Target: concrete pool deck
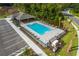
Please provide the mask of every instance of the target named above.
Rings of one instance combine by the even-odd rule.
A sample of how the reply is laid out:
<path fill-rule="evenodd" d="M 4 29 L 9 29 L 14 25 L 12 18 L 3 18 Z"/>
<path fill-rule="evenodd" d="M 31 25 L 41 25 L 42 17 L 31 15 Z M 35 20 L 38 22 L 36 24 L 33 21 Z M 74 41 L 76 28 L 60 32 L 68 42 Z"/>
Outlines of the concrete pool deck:
<path fill-rule="evenodd" d="M 54 42 L 54 38 L 55 39 L 59 37 L 65 33 L 64 30 L 50 26 L 39 21 L 33 21 L 35 22 L 30 22 L 23 25 L 21 26 L 23 27 L 27 30 L 33 34 L 38 38 L 39 38 L 40 41 L 44 43 L 42 44 L 46 44 L 52 39 Z M 40 24 L 50 29 L 50 31 L 46 31 L 43 35 L 41 35 L 36 31 L 26 25 L 35 24 L 37 23 Z M 41 29 L 35 29 L 38 30 L 43 30 Z"/>

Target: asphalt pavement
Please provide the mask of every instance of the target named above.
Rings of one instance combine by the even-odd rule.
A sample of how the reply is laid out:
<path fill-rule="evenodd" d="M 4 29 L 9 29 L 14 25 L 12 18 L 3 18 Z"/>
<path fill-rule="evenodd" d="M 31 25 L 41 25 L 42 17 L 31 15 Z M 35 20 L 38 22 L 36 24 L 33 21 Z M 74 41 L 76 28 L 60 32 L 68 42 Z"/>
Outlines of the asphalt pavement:
<path fill-rule="evenodd" d="M 0 20 L 0 56 L 5 56 L 12 55 L 12 56 L 17 54 L 12 54 L 19 50 L 26 46 L 26 44 L 28 48 L 28 45 L 26 43 L 18 34 L 9 24 L 6 20 Z"/>

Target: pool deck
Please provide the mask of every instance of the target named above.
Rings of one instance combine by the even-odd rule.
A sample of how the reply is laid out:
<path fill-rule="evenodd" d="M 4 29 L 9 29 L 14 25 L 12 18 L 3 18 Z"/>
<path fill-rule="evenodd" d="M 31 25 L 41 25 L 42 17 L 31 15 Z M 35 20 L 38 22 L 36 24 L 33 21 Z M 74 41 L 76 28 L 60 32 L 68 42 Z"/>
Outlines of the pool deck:
<path fill-rule="evenodd" d="M 53 40 L 58 36 L 60 36 L 60 34 L 64 33 L 64 30 L 62 30 L 58 28 L 53 27 L 46 24 L 44 24 L 38 21 L 34 21 L 34 22 L 27 23 L 21 26 L 23 27 L 29 31 L 37 37 L 39 37 L 39 40 L 43 42 L 45 44 L 46 44 L 50 41 L 49 40 L 53 39 Z M 25 25 L 32 24 L 34 23 L 38 23 L 43 25 L 51 29 L 52 30 L 45 33 L 42 35 L 39 34 L 27 26 Z"/>
<path fill-rule="evenodd" d="M 48 55 L 44 53 L 46 52 L 42 52 L 44 51 L 36 45 L 30 38 L 27 37 L 29 36 L 27 36 L 19 29 L 10 21 L 10 18 L 6 18 L 7 21 L 14 29 L 25 41 L 37 54 L 41 56 L 46 56 Z"/>
<path fill-rule="evenodd" d="M 42 36 L 40 40 L 45 39 L 44 42 L 45 44 L 49 42 L 49 40 L 55 40 L 58 36 L 59 38 L 60 34 L 64 33 L 64 31 L 59 29 L 55 29 L 51 31 Z"/>

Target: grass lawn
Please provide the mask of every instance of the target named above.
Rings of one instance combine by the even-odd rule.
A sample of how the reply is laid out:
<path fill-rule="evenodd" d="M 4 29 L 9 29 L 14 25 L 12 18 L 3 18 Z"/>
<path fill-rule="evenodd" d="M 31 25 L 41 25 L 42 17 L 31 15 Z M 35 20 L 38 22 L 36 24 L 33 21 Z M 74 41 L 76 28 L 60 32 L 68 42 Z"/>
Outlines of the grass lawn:
<path fill-rule="evenodd" d="M 53 51 L 48 48 L 43 48 L 43 51 L 49 56 L 55 56 L 55 53 L 51 52 Z"/>
<path fill-rule="evenodd" d="M 3 16 L 0 16 L 0 20 L 2 20 Z"/>
<path fill-rule="evenodd" d="M 68 23 L 70 22 L 65 21 L 64 23 L 66 27 L 68 27 L 69 32 L 63 37 L 60 39 L 63 40 L 65 44 L 63 48 L 59 51 L 57 55 L 66 56 L 70 56 L 68 55 L 73 56 L 75 56 L 76 55 L 78 43 L 77 34 L 75 30 L 71 24 Z M 69 55 L 66 51 L 68 47 L 69 43 L 72 38 L 73 40 L 71 52 Z"/>
<path fill-rule="evenodd" d="M 0 18 L 5 18 L 11 14 L 8 14 L 8 13 L 1 15 L 0 13 Z"/>
<path fill-rule="evenodd" d="M 19 56 L 37 56 L 37 55 L 31 48 L 29 49 L 26 48 L 25 51 Z"/>
<path fill-rule="evenodd" d="M 63 23 L 65 27 L 67 27 L 69 31 L 69 32 L 60 39 L 63 40 L 64 44 L 64 46 L 59 50 L 55 53 L 53 53 L 50 49 L 46 48 L 43 49 L 47 55 L 52 56 L 57 55 L 55 56 L 60 56 L 58 55 L 63 56 L 75 56 L 76 55 L 78 43 L 77 34 L 75 30 L 72 25 L 70 25 L 68 21 L 64 21 L 64 23 Z M 67 50 L 70 40 L 73 39 L 72 48 L 70 55 L 69 53 L 68 55 Z"/>
<path fill-rule="evenodd" d="M 68 11 L 75 16 L 75 19 L 76 17 L 79 21 L 79 13 L 76 13 L 71 10 Z"/>
<path fill-rule="evenodd" d="M 69 10 L 69 12 L 75 16 L 79 17 L 79 12 L 74 12 L 73 10 Z"/>
<path fill-rule="evenodd" d="M 4 19 L 0 17 L 0 20 L 4 20 Z"/>
<path fill-rule="evenodd" d="M 5 18 L 7 16 L 3 15 L 4 16 L 1 15 L 0 14 L 0 18 Z"/>
<path fill-rule="evenodd" d="M 10 14 L 3 14 L 5 15 L 0 15 L 0 18 L 4 18 Z"/>
<path fill-rule="evenodd" d="M 73 21 L 73 22 L 77 27 L 79 30 L 79 25 Z"/>

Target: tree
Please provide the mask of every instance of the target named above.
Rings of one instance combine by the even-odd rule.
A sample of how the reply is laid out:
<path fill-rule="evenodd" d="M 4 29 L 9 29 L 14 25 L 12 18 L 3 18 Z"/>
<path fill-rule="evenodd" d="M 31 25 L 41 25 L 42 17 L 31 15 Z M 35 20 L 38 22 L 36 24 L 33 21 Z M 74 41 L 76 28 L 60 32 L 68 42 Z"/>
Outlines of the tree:
<path fill-rule="evenodd" d="M 56 23 L 56 25 L 60 27 L 61 25 L 61 20 L 62 22 L 65 18 L 66 21 L 66 17 L 60 12 L 63 10 L 66 8 L 66 9 L 73 5 L 74 4 L 58 4 L 52 3 L 54 4 L 50 3 L 51 4 L 45 3 L 46 4 L 41 3 L 37 4 L 38 3 L 32 3 L 28 4 L 29 3 L 25 4 L 14 4 L 13 6 L 17 9 L 26 13 L 33 15 L 42 19 L 44 19 L 49 22 L 52 23 L 52 21 Z"/>

